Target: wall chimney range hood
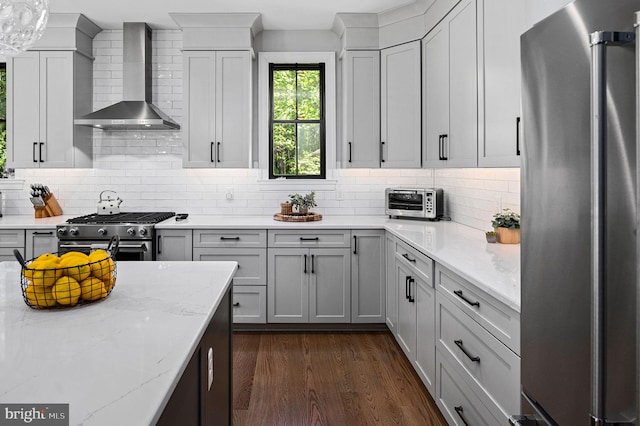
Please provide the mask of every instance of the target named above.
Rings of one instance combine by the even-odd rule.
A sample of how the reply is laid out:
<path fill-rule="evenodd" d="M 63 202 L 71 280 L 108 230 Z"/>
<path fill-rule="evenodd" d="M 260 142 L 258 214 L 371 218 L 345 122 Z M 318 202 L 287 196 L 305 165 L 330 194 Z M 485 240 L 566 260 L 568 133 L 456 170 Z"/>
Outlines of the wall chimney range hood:
<path fill-rule="evenodd" d="M 145 23 L 133 22 L 124 22 L 123 27 L 123 101 L 91 113 L 74 120 L 75 124 L 106 130 L 179 130 L 181 126 L 156 106 L 152 104 L 151 28 Z"/>

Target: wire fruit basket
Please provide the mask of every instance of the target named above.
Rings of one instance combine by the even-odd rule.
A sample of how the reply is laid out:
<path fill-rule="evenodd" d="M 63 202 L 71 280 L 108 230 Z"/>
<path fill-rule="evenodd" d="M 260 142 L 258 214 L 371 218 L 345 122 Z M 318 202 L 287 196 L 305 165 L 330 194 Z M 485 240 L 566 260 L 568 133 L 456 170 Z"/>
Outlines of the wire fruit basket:
<path fill-rule="evenodd" d="M 117 273 L 117 266 L 115 258 L 119 245 L 119 237 L 114 235 L 106 248 L 93 250 L 89 255 L 75 251 L 63 253 L 47 253 L 26 262 L 18 250 L 14 250 L 14 255 L 22 267 L 20 278 L 22 295 L 25 302 L 29 307 L 36 309 L 54 309 L 65 308 L 92 303 L 105 298 L 110 294 L 115 285 Z"/>

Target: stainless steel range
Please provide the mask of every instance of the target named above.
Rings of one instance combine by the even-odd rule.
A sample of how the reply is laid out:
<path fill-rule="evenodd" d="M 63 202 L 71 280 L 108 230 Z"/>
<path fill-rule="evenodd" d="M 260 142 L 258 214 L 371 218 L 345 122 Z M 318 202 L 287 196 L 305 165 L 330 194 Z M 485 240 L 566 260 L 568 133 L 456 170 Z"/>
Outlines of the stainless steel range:
<path fill-rule="evenodd" d="M 110 215 L 91 214 L 70 219 L 64 224 L 57 226 L 58 246 L 58 251 L 62 253 L 70 251 L 77 251 L 90 252 L 92 248 L 106 246 L 113 235 L 118 235 L 120 239 L 119 249 L 116 260 L 137 260 L 144 261 L 155 260 L 155 230 L 154 225 L 175 215 L 175 212 L 130 212 Z"/>

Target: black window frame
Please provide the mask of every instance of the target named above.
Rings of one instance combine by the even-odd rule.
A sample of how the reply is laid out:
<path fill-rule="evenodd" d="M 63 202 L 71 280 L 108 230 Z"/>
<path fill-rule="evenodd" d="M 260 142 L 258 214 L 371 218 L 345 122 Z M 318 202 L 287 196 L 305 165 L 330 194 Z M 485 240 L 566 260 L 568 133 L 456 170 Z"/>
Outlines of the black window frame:
<path fill-rule="evenodd" d="M 268 124 L 269 128 L 269 179 L 277 179 L 283 177 L 287 179 L 326 179 L 326 107 L 325 84 L 325 63 L 289 63 L 285 64 L 275 63 L 269 63 L 269 120 Z M 297 124 L 304 123 L 318 123 L 320 126 L 320 175 L 274 175 L 274 164 L 273 129 L 275 123 L 287 123 L 296 124 L 296 158 L 298 153 Z M 320 72 L 320 118 L 316 120 L 278 120 L 274 120 L 273 72 L 277 70 L 279 71 L 288 70 L 316 70 Z"/>

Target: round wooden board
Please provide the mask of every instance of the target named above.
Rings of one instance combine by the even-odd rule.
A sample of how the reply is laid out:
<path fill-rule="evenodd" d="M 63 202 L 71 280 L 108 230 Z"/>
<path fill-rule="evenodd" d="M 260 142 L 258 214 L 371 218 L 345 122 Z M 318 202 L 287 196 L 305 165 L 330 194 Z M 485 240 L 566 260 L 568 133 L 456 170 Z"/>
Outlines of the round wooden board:
<path fill-rule="evenodd" d="M 294 214 L 290 215 L 284 215 L 280 213 L 276 213 L 274 216 L 274 220 L 288 222 L 305 222 L 318 221 L 322 220 L 322 215 L 317 213 L 309 213 L 305 215 L 298 215 Z"/>

